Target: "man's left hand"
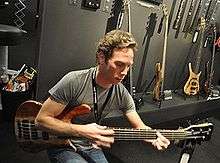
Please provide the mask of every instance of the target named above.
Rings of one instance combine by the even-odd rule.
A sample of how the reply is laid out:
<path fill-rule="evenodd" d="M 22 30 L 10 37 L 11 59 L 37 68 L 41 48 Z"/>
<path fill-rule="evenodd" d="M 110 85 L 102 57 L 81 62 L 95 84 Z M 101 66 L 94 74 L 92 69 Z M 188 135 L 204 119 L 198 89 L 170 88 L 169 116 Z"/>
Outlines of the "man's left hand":
<path fill-rule="evenodd" d="M 151 144 L 159 150 L 162 150 L 167 148 L 169 146 L 170 142 L 167 138 L 164 137 L 161 133 L 157 132 L 156 135 L 157 133 L 157 139 L 150 140 L 146 140 L 146 142 L 148 142 L 153 143 Z"/>

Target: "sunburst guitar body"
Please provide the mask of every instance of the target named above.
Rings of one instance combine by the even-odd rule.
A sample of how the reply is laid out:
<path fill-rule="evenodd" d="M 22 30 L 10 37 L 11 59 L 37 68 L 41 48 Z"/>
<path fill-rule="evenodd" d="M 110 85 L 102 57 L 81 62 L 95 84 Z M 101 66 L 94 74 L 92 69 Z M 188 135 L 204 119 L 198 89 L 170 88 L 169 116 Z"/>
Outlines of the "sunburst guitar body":
<path fill-rule="evenodd" d="M 187 95 L 195 95 L 199 93 L 200 89 L 199 82 L 201 80 L 199 80 L 201 73 L 201 71 L 199 71 L 202 54 L 202 51 L 204 43 L 204 39 L 205 23 L 205 18 L 203 17 L 201 17 L 199 21 L 198 27 L 199 31 L 200 37 L 199 45 L 197 49 L 197 55 L 195 68 L 193 73 L 191 62 L 190 64 L 189 62 L 189 77 L 187 81 L 184 86 L 184 93 Z"/>
<path fill-rule="evenodd" d="M 189 65 L 189 77 L 185 85 L 184 86 L 184 92 L 188 95 L 196 95 L 199 91 L 200 87 L 199 84 L 199 80 L 201 73 L 201 71 L 197 74 L 192 71 L 192 67 L 190 62 Z"/>

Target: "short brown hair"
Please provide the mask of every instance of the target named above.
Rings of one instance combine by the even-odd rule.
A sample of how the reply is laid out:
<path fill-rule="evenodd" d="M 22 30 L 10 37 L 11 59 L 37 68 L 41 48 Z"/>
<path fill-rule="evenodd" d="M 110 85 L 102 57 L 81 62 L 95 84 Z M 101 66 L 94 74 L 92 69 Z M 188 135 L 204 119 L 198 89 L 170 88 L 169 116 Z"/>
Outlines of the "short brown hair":
<path fill-rule="evenodd" d="M 97 55 L 101 52 L 103 52 L 106 61 L 110 58 L 112 57 L 112 53 L 114 48 L 124 48 L 128 47 L 133 49 L 135 52 L 137 49 L 137 44 L 132 34 L 128 32 L 126 32 L 122 30 L 113 30 L 109 32 L 99 41 L 97 48 L 97 50 L 96 55 Z"/>

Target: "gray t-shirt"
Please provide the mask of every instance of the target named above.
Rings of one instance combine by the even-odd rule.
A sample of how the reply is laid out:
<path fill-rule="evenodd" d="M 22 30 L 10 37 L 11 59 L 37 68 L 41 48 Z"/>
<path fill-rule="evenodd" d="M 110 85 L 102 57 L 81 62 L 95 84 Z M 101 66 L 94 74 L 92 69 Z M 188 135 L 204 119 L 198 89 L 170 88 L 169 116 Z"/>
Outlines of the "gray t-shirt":
<path fill-rule="evenodd" d="M 93 96 L 92 77 L 95 72 L 96 68 L 92 67 L 93 68 L 83 70 L 75 71 L 70 72 L 63 77 L 54 87 L 49 90 L 50 94 L 56 102 L 59 102 L 72 107 L 82 104 L 88 104 L 91 108 L 91 112 L 86 115 L 78 116 L 75 120 L 76 123 L 84 124 L 96 122 L 95 121 L 93 110 Z M 122 83 L 113 86 L 113 90 L 111 96 L 106 105 L 102 113 L 101 118 L 102 119 L 109 114 L 112 110 L 121 110 L 124 114 L 135 110 L 135 105 L 133 100 L 127 89 L 126 89 Z M 105 89 L 97 85 L 98 111 L 99 111 L 105 101 L 109 91 L 109 89 Z"/>

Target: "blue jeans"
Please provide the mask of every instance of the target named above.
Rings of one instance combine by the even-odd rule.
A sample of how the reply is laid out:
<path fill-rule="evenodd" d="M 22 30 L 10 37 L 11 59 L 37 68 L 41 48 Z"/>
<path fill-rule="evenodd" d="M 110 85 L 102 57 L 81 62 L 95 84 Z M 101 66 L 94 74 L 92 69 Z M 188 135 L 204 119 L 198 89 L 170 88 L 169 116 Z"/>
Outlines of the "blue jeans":
<path fill-rule="evenodd" d="M 56 148 L 52 149 L 49 149 L 47 150 L 48 156 L 51 162 L 52 163 L 108 163 L 107 159 L 106 159 L 104 154 L 102 150 L 101 149 L 89 148 L 84 149 L 82 148 L 77 148 L 77 151 L 71 148 Z"/>

